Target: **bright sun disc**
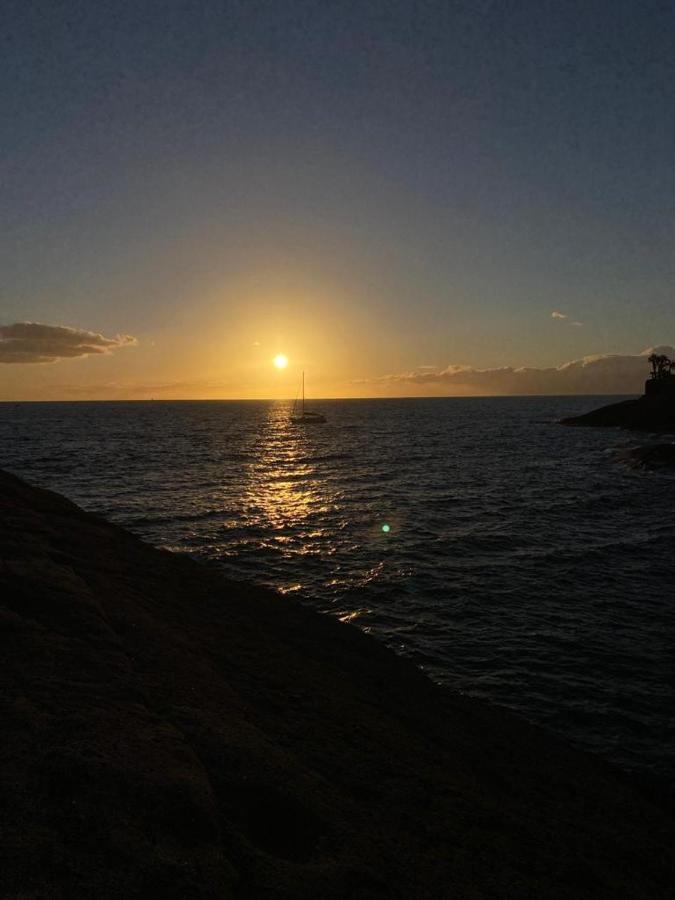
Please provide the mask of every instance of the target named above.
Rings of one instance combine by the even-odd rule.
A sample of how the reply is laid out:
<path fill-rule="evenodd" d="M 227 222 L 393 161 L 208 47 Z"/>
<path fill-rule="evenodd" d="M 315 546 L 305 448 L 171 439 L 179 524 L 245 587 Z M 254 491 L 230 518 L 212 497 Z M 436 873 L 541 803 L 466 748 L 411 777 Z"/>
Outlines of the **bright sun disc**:
<path fill-rule="evenodd" d="M 286 367 L 288 364 L 288 359 L 286 355 L 282 354 L 278 354 L 278 355 L 274 357 L 273 362 L 275 366 L 279 369 L 287 368 Z"/>

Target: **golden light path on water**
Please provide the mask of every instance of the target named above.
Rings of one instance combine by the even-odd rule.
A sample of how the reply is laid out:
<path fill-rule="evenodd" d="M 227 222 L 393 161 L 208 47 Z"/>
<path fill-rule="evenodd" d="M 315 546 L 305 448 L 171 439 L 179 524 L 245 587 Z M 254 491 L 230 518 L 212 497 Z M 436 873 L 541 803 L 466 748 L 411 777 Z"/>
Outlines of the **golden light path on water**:
<path fill-rule="evenodd" d="M 242 500 L 249 517 L 260 530 L 259 547 L 274 551 L 285 558 L 321 559 L 333 556 L 344 542 L 349 525 L 345 504 L 344 491 L 327 480 L 319 462 L 326 450 L 325 438 L 316 433 L 317 426 L 300 426 L 290 423 L 290 405 L 283 400 L 269 406 L 265 423 L 257 437 L 255 460 L 246 467 Z M 293 593 L 303 589 L 303 583 L 286 581 L 275 586 L 282 593 Z M 361 574 L 361 584 L 378 578 L 382 567 L 380 563 Z M 345 609 L 341 618 L 351 620 L 359 616 L 364 610 Z M 341 584 L 343 580 L 338 570 L 326 586 L 333 588 Z M 383 524 L 380 529 L 384 537 L 390 530 L 389 524 Z"/>
<path fill-rule="evenodd" d="M 277 546 L 296 542 L 299 533 L 307 541 L 303 548 L 295 547 L 293 555 L 316 555 L 323 552 L 316 540 L 326 536 L 325 529 L 307 528 L 310 516 L 339 510 L 339 492 L 329 489 L 324 481 L 318 477 L 316 462 L 311 461 L 315 450 L 311 437 L 304 428 L 290 423 L 287 404 L 281 402 L 270 406 L 256 460 L 248 466 L 244 494 L 250 505 L 257 508 L 260 525 L 269 532 L 269 541 Z"/>

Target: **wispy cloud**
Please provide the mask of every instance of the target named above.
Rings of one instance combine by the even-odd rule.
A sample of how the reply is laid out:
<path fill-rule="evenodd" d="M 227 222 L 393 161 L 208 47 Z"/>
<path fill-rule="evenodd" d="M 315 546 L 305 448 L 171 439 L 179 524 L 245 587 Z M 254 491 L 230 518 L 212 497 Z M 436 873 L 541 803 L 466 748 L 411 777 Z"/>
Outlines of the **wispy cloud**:
<path fill-rule="evenodd" d="M 129 335 L 118 335 L 113 338 L 107 338 L 101 334 L 74 328 L 27 322 L 21 322 L 7 325 L 0 325 L 0 363 L 11 364 L 42 363 L 51 363 L 59 360 L 94 355 L 107 354 L 120 347 L 136 345 L 137 339 Z"/>
<path fill-rule="evenodd" d="M 556 367 L 505 367 L 481 369 L 465 365 L 453 364 L 438 372 L 413 372 L 384 376 L 379 379 L 370 379 L 371 383 L 390 384 L 409 384 L 445 387 L 449 393 L 471 393 L 488 395 L 575 394 L 632 394 L 641 392 L 650 368 L 646 358 L 653 352 L 662 353 L 675 358 L 675 347 L 662 346 L 647 349 L 636 355 L 611 354 L 587 356 Z"/>
<path fill-rule="evenodd" d="M 583 322 L 577 320 L 569 321 L 569 315 L 556 310 L 551 313 L 551 317 L 555 320 L 562 321 L 567 321 L 567 323 L 573 326 L 579 327 L 583 327 Z"/>

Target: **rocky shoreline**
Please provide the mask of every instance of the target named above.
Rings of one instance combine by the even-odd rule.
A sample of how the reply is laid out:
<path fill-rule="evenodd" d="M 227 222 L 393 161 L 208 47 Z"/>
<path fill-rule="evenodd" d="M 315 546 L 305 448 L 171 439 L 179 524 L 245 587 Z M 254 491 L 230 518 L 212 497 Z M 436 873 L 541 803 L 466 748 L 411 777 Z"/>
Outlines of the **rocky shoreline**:
<path fill-rule="evenodd" d="M 633 467 L 652 470 L 675 469 L 675 443 L 658 443 L 629 449 L 621 452 L 618 456 Z"/>
<path fill-rule="evenodd" d="M 1 757 L 2 858 L 0 896 L 34 898 L 336 898 L 527 898 L 670 898 L 675 880 L 672 853 L 674 818 L 627 777 L 503 711 L 457 696 L 432 684 L 411 665 L 353 627 L 312 612 L 273 592 L 225 580 L 215 570 L 153 547 L 56 495 L 0 472 L 0 612 L 5 640 L 0 701 L 4 718 Z"/>
<path fill-rule="evenodd" d="M 573 426 L 608 427 L 617 427 L 657 433 L 675 433 L 675 375 L 661 382 L 648 380 L 645 386 L 645 392 L 643 396 L 611 404 L 578 416 L 561 419 L 561 424 Z"/>

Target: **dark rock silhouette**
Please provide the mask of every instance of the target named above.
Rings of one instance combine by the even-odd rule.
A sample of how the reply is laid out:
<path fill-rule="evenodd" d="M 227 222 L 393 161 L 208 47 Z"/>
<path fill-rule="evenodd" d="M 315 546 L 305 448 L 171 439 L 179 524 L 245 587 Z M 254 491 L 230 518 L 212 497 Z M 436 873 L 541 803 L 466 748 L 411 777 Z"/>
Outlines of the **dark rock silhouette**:
<path fill-rule="evenodd" d="M 575 751 L 507 713 L 452 695 L 357 629 L 307 610 L 272 592 L 226 581 L 214 570 L 147 545 L 121 529 L 81 510 L 61 497 L 0 472 L 0 612 L 3 627 L 1 781 L 2 837 L 1 896 L 17 898 L 323 898 L 411 898 L 433 900 L 448 897 L 664 898 L 672 895 L 674 881 L 671 814 L 604 762 Z"/>
<path fill-rule="evenodd" d="M 662 443 L 633 448 L 622 452 L 621 456 L 631 465 L 640 468 L 654 469 L 675 468 L 675 444 L 669 443 Z"/>
<path fill-rule="evenodd" d="M 571 425 L 606 427 L 619 427 L 656 432 L 675 433 L 675 376 L 672 372 L 673 364 L 668 357 L 654 354 L 648 358 L 652 366 L 652 374 L 645 384 L 645 394 L 641 397 L 627 400 L 605 406 L 580 416 L 564 418 L 560 424 Z"/>

